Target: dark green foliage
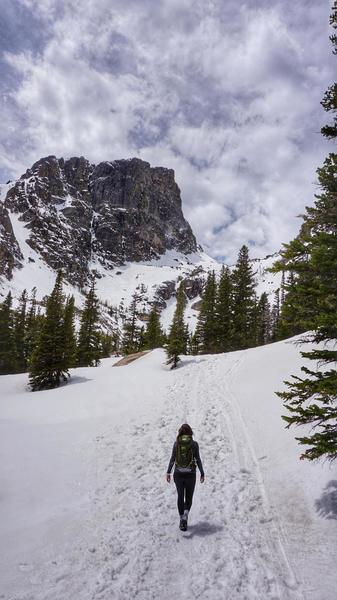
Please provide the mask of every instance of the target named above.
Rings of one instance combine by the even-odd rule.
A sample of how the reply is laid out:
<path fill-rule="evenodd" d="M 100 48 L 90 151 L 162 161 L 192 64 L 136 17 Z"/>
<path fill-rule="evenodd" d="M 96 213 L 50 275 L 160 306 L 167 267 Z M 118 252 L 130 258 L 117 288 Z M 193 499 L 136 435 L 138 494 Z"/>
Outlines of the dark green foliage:
<path fill-rule="evenodd" d="M 296 277 L 292 271 L 291 271 L 288 276 L 283 285 L 284 300 L 279 311 L 279 316 L 274 331 L 274 340 L 282 340 L 299 334 L 304 332 L 306 328 L 302 323 L 302 320 L 300 314 L 302 314 L 302 308 L 298 306 L 298 289 Z"/>
<path fill-rule="evenodd" d="M 144 337 L 144 349 L 152 349 L 160 347 L 163 345 L 163 333 L 160 322 L 160 318 L 158 308 L 154 305 L 150 313 Z"/>
<path fill-rule="evenodd" d="M 25 339 L 24 341 L 26 354 L 28 363 L 35 347 L 37 346 L 39 334 L 42 324 L 43 317 L 37 313 L 36 290 L 35 286 L 32 290 L 30 301 L 29 299 L 30 305 L 26 316 Z"/>
<path fill-rule="evenodd" d="M 17 372 L 26 372 L 28 363 L 27 360 L 26 339 L 26 312 L 28 295 L 25 289 L 21 295 L 19 301 L 19 306 L 16 312 L 15 310 L 14 323 L 15 338 L 17 361 L 16 359 L 17 366 Z"/>
<path fill-rule="evenodd" d="M 116 349 L 116 337 L 113 335 L 106 333 L 101 332 L 100 337 L 101 358 L 106 358 L 110 356 Z"/>
<path fill-rule="evenodd" d="M 283 416 L 288 426 L 310 424 L 314 429 L 308 435 L 296 438 L 300 444 L 307 447 L 301 458 L 312 460 L 324 457 L 332 460 L 337 458 L 337 371 L 333 366 L 337 361 L 337 352 L 335 348 L 337 339 L 337 155 L 331 153 L 317 172 L 321 191 L 316 197 L 314 206 L 306 209 L 303 226 L 298 237 L 285 248 L 281 260 L 286 268 L 295 272 L 298 277 L 295 288 L 297 294 L 296 301 L 300 298 L 305 302 L 305 294 L 312 294 L 312 301 L 304 307 L 314 311 L 314 332 L 307 340 L 316 343 L 322 342 L 321 348 L 315 348 L 309 352 L 301 352 L 304 358 L 314 361 L 315 368 L 301 367 L 305 377 L 293 377 L 291 382 L 285 382 L 288 390 L 277 394 L 283 399 L 290 416 Z M 322 104 L 326 110 L 336 111 L 336 84 L 328 90 Z M 336 137 L 336 117 L 333 124 L 322 129 L 322 134 L 329 138 Z M 337 4 L 335 1 L 331 21 L 336 29 L 337 23 Z M 336 49 L 336 35 L 332 40 Z M 297 293 L 298 286 L 303 290 Z M 303 316 L 303 309 L 299 314 Z"/>
<path fill-rule="evenodd" d="M 271 318 L 271 314 L 270 307 L 267 294 L 264 292 L 261 296 L 256 308 L 256 341 L 257 345 L 263 345 L 268 344 L 271 340 L 272 331 Z"/>
<path fill-rule="evenodd" d="M 71 296 L 67 299 L 64 311 L 64 325 L 63 323 L 64 331 L 64 368 L 67 369 L 76 365 L 76 336 L 74 320 L 75 316 L 75 309 L 74 298 L 75 297 Z"/>
<path fill-rule="evenodd" d="M 254 319 L 256 302 L 255 285 L 254 275 L 249 260 L 248 248 L 244 245 L 240 250 L 237 262 L 232 276 L 233 288 L 233 326 L 232 349 L 236 350 L 248 348 L 255 345 Z"/>
<path fill-rule="evenodd" d="M 78 337 L 77 358 L 77 366 L 98 366 L 101 353 L 100 344 L 99 313 L 98 299 L 95 290 L 95 283 L 94 280 L 87 295 L 84 307 L 81 316 L 80 328 Z"/>
<path fill-rule="evenodd" d="M 217 321 L 215 309 L 216 303 L 217 290 L 214 270 L 208 274 L 206 283 L 203 292 L 202 301 L 195 333 L 196 341 L 199 352 L 204 353 L 212 353 L 216 352 L 217 346 Z"/>
<path fill-rule="evenodd" d="M 65 344 L 64 333 L 64 306 L 62 290 L 62 274 L 60 271 L 57 276 L 55 286 L 46 303 L 46 311 L 37 345 L 32 354 L 30 362 L 30 377 L 29 381 L 33 391 L 58 387 L 63 379 L 65 382 L 69 376 L 68 367 L 65 363 L 64 358 L 64 348 Z"/>
<path fill-rule="evenodd" d="M 184 320 L 184 312 L 186 304 L 186 297 L 183 283 L 181 283 L 177 293 L 177 303 L 172 323 L 169 332 L 166 350 L 167 358 L 167 363 L 165 364 L 171 365 L 171 369 L 176 368 L 180 360 L 180 354 L 187 354 L 188 330 Z"/>
<path fill-rule="evenodd" d="M 312 279 L 305 290 L 304 284 L 299 292 L 296 286 L 293 294 L 297 303 L 299 297 L 303 298 L 304 308 L 314 311 L 310 322 L 314 325 L 315 332 L 309 341 L 318 342 L 336 341 L 337 337 L 337 155 L 330 154 L 323 166 L 317 171 L 319 183 L 322 191 L 316 198 L 314 206 L 306 209 L 304 224 L 297 239 L 288 245 L 283 255 L 284 262 L 290 257 L 292 269 L 301 277 L 302 273 L 300 259 L 293 260 L 291 253 L 293 247 L 299 248 L 298 238 L 305 244 L 305 274 L 312 273 Z M 332 349 L 325 349 L 301 354 L 308 359 L 320 361 L 321 371 L 315 371 L 302 367 L 305 374 L 310 376 L 303 379 L 295 377 L 293 383 L 287 382 L 289 391 L 278 394 L 285 402 L 285 406 L 291 413 L 291 417 L 285 417 L 288 425 L 308 423 L 315 425 L 317 429 L 315 433 L 298 439 L 301 444 L 310 445 L 302 456 L 311 460 L 326 455 L 331 459 L 337 456 L 336 408 L 337 402 L 337 372 L 332 369 L 324 371 L 324 364 L 336 362 L 336 352 Z M 296 322 L 298 322 L 298 312 L 303 320 L 303 307 L 298 308 L 295 304 Z M 305 302 L 304 294 L 312 294 L 311 302 Z M 290 306 L 286 296 L 285 309 Z"/>
<path fill-rule="evenodd" d="M 223 266 L 221 271 L 219 283 L 217 290 L 215 304 L 216 339 L 216 346 L 217 352 L 226 352 L 232 349 L 232 338 L 233 330 L 232 315 L 233 293 L 233 288 L 231 275 L 228 267 Z"/>
<path fill-rule="evenodd" d="M 315 371 L 302 367 L 302 371 L 308 376 L 303 378 L 293 376 L 293 382 L 285 382 L 290 391 L 278 392 L 278 394 L 284 401 L 284 406 L 290 411 L 290 416 L 283 416 L 289 427 L 293 425 L 310 424 L 317 428 L 317 431 L 306 436 L 296 438 L 301 445 L 309 446 L 301 456 L 310 460 L 326 457 L 331 460 L 337 458 L 337 371 L 334 369 Z M 302 353 L 303 357 L 328 362 L 337 360 L 337 352 L 327 351 L 324 359 L 321 351 L 314 351 L 310 353 Z"/>
<path fill-rule="evenodd" d="M 127 316 L 126 316 L 123 327 L 123 333 L 121 349 L 123 354 L 128 355 L 137 352 L 140 348 L 141 341 L 140 338 L 140 329 L 138 325 L 138 309 L 139 297 L 137 293 L 133 293 L 132 299 Z"/>
<path fill-rule="evenodd" d="M 14 318 L 14 314 L 12 308 L 12 297 L 10 291 L 5 300 L 0 305 L 0 374 L 9 374 L 17 372 L 17 354 L 15 341 Z"/>

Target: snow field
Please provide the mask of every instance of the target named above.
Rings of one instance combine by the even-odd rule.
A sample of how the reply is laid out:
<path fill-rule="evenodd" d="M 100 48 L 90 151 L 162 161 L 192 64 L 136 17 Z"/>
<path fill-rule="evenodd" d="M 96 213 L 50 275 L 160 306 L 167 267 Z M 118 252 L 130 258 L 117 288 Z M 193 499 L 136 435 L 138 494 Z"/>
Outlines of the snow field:
<path fill-rule="evenodd" d="M 98 369 L 74 369 L 72 383 L 57 390 L 32 393 L 25 392 L 25 375 L 1 377 L 1 415 L 2 495 L 0 506 L 2 529 L 0 548 L 3 559 L 0 575 L 3 600 L 126 600 L 179 599 L 226 600 L 335 600 L 337 577 L 335 572 L 336 540 L 331 518 L 337 517 L 333 509 L 328 514 L 324 500 L 336 478 L 336 467 L 300 463 L 294 432 L 285 430 L 280 417 L 282 406 L 273 393 L 301 363 L 296 346 L 283 342 L 266 347 L 216 356 L 186 357 L 176 372 L 167 370 L 164 353 L 159 349 L 124 367 L 111 368 L 112 360 L 106 359 Z M 182 422 L 189 422 L 194 430 L 206 474 L 205 484 L 197 483 L 187 533 L 179 532 L 174 482 L 167 484 L 164 476 L 177 430 Z"/>

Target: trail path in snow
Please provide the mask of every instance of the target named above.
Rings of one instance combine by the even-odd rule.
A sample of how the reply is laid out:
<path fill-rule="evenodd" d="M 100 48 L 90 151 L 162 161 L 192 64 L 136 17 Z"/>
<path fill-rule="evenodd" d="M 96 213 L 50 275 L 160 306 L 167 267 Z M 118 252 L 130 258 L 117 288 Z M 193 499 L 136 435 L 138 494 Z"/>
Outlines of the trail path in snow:
<path fill-rule="evenodd" d="M 131 420 L 122 428 L 107 421 L 91 444 L 94 486 L 91 495 L 91 509 L 69 548 L 69 552 L 55 558 L 54 568 L 40 577 L 43 587 L 37 592 L 14 597 L 19 600 L 69 600 L 75 598 L 82 600 L 163 600 L 199 598 L 205 600 L 303 600 L 301 589 L 288 563 L 282 540 L 282 531 L 268 500 L 259 468 L 262 457 L 256 457 L 231 386 L 242 357 L 237 353 L 228 356 L 228 362 L 200 358 L 188 360 L 172 376 L 164 398 L 157 398 L 163 410 L 156 411 L 153 421 Z M 206 475 L 205 484 L 197 483 L 188 531 L 184 533 L 179 531 L 175 486 L 165 482 L 165 472 L 177 428 L 183 422 L 191 423 L 198 441 Z"/>

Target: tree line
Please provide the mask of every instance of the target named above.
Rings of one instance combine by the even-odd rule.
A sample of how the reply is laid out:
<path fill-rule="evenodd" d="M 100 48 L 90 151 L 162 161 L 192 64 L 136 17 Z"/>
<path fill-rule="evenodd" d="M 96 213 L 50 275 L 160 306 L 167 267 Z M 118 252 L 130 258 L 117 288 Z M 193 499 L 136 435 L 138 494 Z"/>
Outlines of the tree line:
<path fill-rule="evenodd" d="M 78 335 L 75 329 L 75 305 L 73 295 L 65 297 L 62 287 L 63 274 L 58 272 L 53 292 L 47 297 L 43 315 L 36 300 L 36 288 L 34 288 L 30 300 L 26 290 L 22 292 L 17 309 L 13 309 L 11 292 L 0 305 L 0 374 L 20 373 L 29 371 L 29 382 L 32 390 L 48 389 L 58 386 L 69 378 L 69 369 L 76 366 L 91 366 L 98 365 L 101 358 L 110 355 L 114 338 L 101 330 L 99 319 L 99 303 L 93 283 L 86 297 L 84 307 L 80 315 L 80 321 Z"/>

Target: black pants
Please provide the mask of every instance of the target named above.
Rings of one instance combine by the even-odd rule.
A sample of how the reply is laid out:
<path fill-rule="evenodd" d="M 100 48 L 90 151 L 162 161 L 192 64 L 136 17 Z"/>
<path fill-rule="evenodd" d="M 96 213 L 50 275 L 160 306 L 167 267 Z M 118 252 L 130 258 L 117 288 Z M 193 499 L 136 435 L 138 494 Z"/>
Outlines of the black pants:
<path fill-rule="evenodd" d="M 177 489 L 178 497 L 177 503 L 180 516 L 184 515 L 184 510 L 190 510 L 192 503 L 193 495 L 196 482 L 196 472 L 190 472 L 182 473 L 176 470 L 173 477 Z"/>

